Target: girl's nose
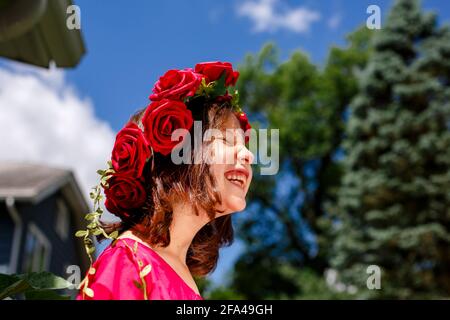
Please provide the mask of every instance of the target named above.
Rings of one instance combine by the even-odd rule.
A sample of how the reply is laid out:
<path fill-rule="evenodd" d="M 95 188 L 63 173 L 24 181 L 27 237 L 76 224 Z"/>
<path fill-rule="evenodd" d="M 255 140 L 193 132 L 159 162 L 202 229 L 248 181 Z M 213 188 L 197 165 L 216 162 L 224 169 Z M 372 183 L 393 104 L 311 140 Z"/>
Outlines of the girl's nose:
<path fill-rule="evenodd" d="M 246 147 L 242 145 L 238 150 L 237 154 L 237 158 L 240 162 L 248 164 L 252 164 L 254 160 L 254 154 Z"/>

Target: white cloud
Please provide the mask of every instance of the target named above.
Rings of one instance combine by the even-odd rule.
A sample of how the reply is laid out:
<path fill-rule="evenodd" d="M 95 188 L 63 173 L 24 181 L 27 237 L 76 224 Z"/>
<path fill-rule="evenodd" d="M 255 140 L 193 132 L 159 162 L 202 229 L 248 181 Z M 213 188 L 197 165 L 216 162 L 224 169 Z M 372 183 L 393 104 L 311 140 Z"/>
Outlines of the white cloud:
<path fill-rule="evenodd" d="M 273 32 L 279 29 L 284 29 L 298 33 L 304 33 L 309 31 L 312 23 L 319 21 L 321 17 L 319 12 L 308 9 L 304 7 L 300 7 L 290 8 L 284 5 L 277 0 L 257 0 L 255 1 L 246 1 L 239 5 L 237 9 L 238 14 L 249 18 L 254 24 L 253 31 L 258 32 L 262 32 L 266 31 Z"/>
<path fill-rule="evenodd" d="M 0 160 L 37 163 L 64 168 L 72 169 L 87 201 L 90 189 L 98 183 L 97 169 L 104 168 L 109 158 L 114 141 L 115 134 L 107 123 L 95 117 L 92 102 L 88 99 L 79 97 L 74 88 L 65 82 L 64 72 L 55 68 L 47 70 L 10 64 L 7 68 L 0 68 Z"/>
<path fill-rule="evenodd" d="M 342 15 L 339 13 L 335 13 L 337 14 L 332 15 L 328 21 L 327 23 L 329 28 L 333 30 L 337 29 L 340 25 L 342 20 Z"/>

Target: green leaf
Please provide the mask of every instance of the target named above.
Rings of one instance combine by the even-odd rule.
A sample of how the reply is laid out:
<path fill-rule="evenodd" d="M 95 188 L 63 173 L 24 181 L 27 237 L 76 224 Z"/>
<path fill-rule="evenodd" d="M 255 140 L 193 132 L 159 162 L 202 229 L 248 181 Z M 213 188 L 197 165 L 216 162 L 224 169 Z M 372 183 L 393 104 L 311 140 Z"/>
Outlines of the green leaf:
<path fill-rule="evenodd" d="M 10 296 L 23 292 L 31 287 L 29 285 L 25 280 L 20 279 L 18 275 L 14 275 L 0 274 L 0 300 L 2 300 Z"/>
<path fill-rule="evenodd" d="M 11 285 L 0 292 L 0 300 L 2 300 L 8 297 L 10 297 L 14 295 L 19 294 L 24 292 L 30 288 L 29 284 L 25 281 L 24 280 L 20 280 Z"/>
<path fill-rule="evenodd" d="M 93 298 L 94 296 L 94 292 L 91 288 L 85 287 L 83 290 L 83 291 L 88 297 Z"/>
<path fill-rule="evenodd" d="M 115 171 L 115 170 L 111 168 L 109 170 L 108 168 L 105 172 L 105 175 L 109 176 L 108 177 L 116 172 Z"/>
<path fill-rule="evenodd" d="M 79 230 L 81 231 L 77 231 L 75 234 L 75 237 L 82 237 L 86 236 L 88 232 L 85 230 Z"/>
<path fill-rule="evenodd" d="M 142 284 L 135 280 L 133 280 L 134 285 L 139 289 L 141 289 L 139 290 L 143 289 Z"/>
<path fill-rule="evenodd" d="M 95 247 L 89 247 L 87 251 L 90 255 L 91 254 L 95 252 Z"/>
<path fill-rule="evenodd" d="M 143 278 L 148 275 L 151 271 L 152 269 L 152 265 L 150 264 L 145 267 L 143 269 L 140 273 L 140 277 Z"/>
<path fill-rule="evenodd" d="M 20 279 L 17 275 L 1 274 L 0 275 L 0 291 L 5 289 L 7 287 L 20 280 Z"/>
<path fill-rule="evenodd" d="M 108 235 L 110 236 L 108 237 L 115 239 L 118 237 L 118 231 L 114 231 Z"/>
<path fill-rule="evenodd" d="M 88 230 L 89 229 L 93 229 L 97 227 L 97 221 L 96 223 L 95 221 L 87 225 Z"/>
<path fill-rule="evenodd" d="M 65 289 L 71 287 L 73 284 L 63 278 L 49 272 L 33 272 L 26 274 L 20 275 L 19 277 L 28 282 L 31 287 L 38 290 L 43 289 Z"/>
<path fill-rule="evenodd" d="M 93 235 L 97 236 L 101 234 L 102 234 L 102 230 L 100 229 L 96 229 L 93 231 Z"/>
<path fill-rule="evenodd" d="M 92 220 L 99 214 L 93 213 L 89 213 L 85 215 L 85 220 Z"/>
<path fill-rule="evenodd" d="M 48 292 L 42 293 L 40 300 L 43 299 L 45 293 L 48 296 L 52 295 L 54 298 L 54 294 L 47 291 L 58 289 L 68 289 L 72 284 L 66 280 L 49 272 L 41 272 L 37 273 L 36 272 L 18 275 L 10 275 L 0 274 L 0 300 L 13 296 L 17 294 L 25 293 L 26 299 L 29 292 L 33 298 L 33 293 L 30 292 L 35 290 L 39 291 L 44 290 Z"/>

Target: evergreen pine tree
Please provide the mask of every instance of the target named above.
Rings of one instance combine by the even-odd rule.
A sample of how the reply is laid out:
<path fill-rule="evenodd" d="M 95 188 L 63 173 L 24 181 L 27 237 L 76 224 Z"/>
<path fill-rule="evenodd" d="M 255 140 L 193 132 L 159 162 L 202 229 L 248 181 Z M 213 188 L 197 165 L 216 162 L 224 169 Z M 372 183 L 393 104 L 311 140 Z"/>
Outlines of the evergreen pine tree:
<path fill-rule="evenodd" d="M 450 297 L 450 68 L 450 29 L 446 26 L 440 27 L 434 14 L 422 12 L 418 1 L 398 0 L 394 5 L 385 24 L 377 31 L 373 41 L 373 52 L 367 66 L 361 74 L 359 92 L 351 104 L 351 110 L 344 147 L 346 151 L 345 166 L 346 172 L 343 178 L 338 200 L 337 233 L 332 264 L 338 271 L 342 282 L 356 286 L 359 298 L 397 298 Z M 369 290 L 366 285 L 373 280 L 366 270 L 371 264 L 381 267 L 381 290 Z"/>

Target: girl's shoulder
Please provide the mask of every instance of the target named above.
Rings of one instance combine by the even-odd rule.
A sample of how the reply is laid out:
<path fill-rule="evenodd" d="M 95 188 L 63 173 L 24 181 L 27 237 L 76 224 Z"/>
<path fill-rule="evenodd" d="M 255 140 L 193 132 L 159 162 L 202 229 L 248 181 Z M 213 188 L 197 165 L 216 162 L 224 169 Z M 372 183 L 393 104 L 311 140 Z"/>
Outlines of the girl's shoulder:
<path fill-rule="evenodd" d="M 124 238 L 113 241 L 99 256 L 88 271 L 86 276 L 80 286 L 80 293 L 77 299 L 113 300 L 146 299 L 150 291 L 152 278 L 148 276 L 151 271 L 154 258 L 150 248 L 146 248 L 134 240 Z"/>

